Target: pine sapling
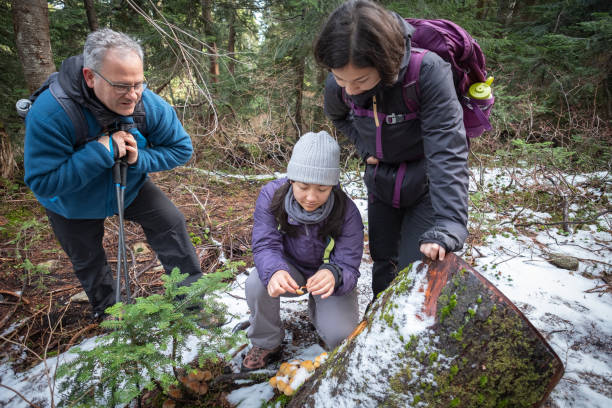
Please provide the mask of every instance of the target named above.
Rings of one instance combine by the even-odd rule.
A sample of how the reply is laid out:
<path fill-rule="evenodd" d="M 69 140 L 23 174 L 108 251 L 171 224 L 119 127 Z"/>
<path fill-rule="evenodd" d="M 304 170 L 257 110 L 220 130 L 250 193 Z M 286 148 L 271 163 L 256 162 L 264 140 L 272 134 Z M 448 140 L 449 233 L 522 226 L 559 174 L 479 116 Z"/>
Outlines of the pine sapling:
<path fill-rule="evenodd" d="M 117 303 L 105 311 L 115 319 L 104 321 L 101 325 L 113 331 L 96 340 L 96 346 L 90 350 L 72 349 L 78 355 L 74 360 L 59 367 L 58 376 L 63 379 L 59 387 L 62 398 L 59 406 L 78 407 L 111 406 L 128 403 L 141 396 L 143 392 L 156 387 L 165 392 L 173 384 L 177 384 L 177 369 L 187 369 L 190 361 L 182 361 L 182 351 L 187 347 L 197 347 L 199 354 L 199 362 L 229 358 L 228 352 L 242 340 L 240 335 L 232 334 L 230 330 L 219 327 L 202 328 L 197 324 L 203 314 L 216 322 L 226 322 L 226 309 L 217 299 L 217 293 L 227 285 L 222 281 L 232 277 L 236 264 L 231 264 L 215 273 L 205 275 L 197 281 L 188 286 L 179 285 L 187 276 L 175 268 L 170 275 L 162 276 L 166 293 L 152 295 L 145 298 L 137 298 L 133 304 Z"/>

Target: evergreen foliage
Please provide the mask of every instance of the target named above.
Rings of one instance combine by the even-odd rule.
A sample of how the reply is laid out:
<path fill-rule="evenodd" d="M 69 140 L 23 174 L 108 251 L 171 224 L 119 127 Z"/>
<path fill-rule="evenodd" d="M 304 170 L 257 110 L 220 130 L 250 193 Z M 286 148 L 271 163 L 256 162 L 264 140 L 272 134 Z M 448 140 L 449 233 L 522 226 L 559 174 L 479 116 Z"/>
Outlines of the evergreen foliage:
<path fill-rule="evenodd" d="M 212 274 L 208 274 L 189 286 L 178 286 L 187 277 L 175 268 L 170 275 L 163 275 L 165 294 L 136 299 L 134 304 L 118 303 L 106 310 L 114 319 L 103 322 L 102 326 L 113 331 L 98 339 L 96 347 L 90 350 L 75 349 L 78 358 L 58 368 L 58 377 L 62 378 L 60 389 L 63 397 L 60 406 L 81 407 L 103 407 L 129 403 L 142 394 L 144 390 L 150 390 L 156 387 L 166 391 L 171 384 L 177 384 L 176 369 L 189 367 L 189 361 L 181 361 L 182 351 L 191 343 L 197 344 L 198 360 L 200 365 L 205 361 L 217 361 L 228 356 L 228 352 L 242 340 L 238 334 L 234 335 L 227 329 L 216 327 L 201 329 L 197 323 L 201 315 L 211 316 L 219 321 L 225 321 L 225 307 L 216 300 L 216 292 L 227 285 L 222 281 L 232 277 L 235 266 L 230 263 L 227 267 Z"/>
<path fill-rule="evenodd" d="M 145 48 L 145 74 L 150 87 L 172 103 L 195 139 L 209 135 L 216 123 L 220 124 L 206 144 L 199 145 L 201 161 L 217 166 L 240 168 L 282 163 L 300 127 L 303 131 L 330 127 L 322 112 L 322 88 L 327 73 L 316 66 L 311 54 L 312 43 L 326 17 L 342 1 L 306 0 L 277 1 L 271 0 L 233 0 L 198 2 L 183 0 L 144 1 L 136 0 L 95 1 L 99 25 L 124 31 L 138 38 Z M 568 147 L 580 140 L 605 145 L 610 136 L 609 122 L 612 117 L 612 50 L 612 8 L 607 0 L 535 0 L 516 2 L 502 0 L 422 1 L 381 0 L 382 4 L 405 17 L 450 19 L 461 25 L 478 40 L 486 55 L 489 73 L 495 77 L 493 85 L 496 101 L 492 116 L 495 131 L 483 135 L 486 139 L 502 145 L 513 139 L 535 142 L 551 141 L 556 145 Z M 15 48 L 10 18 L 10 1 L 0 1 L 0 17 L 3 28 L 0 32 L 0 52 L 5 63 L 0 76 L 0 92 L 3 96 L 0 114 L 5 129 L 14 137 L 23 135 L 22 123 L 14 113 L 14 101 L 27 95 Z M 48 3 L 52 49 L 57 67 L 65 57 L 79 53 L 89 29 L 82 1 L 54 0 Z M 215 42 L 220 75 L 213 76 L 209 71 L 210 47 Z M 205 33 L 203 3 L 211 6 L 209 30 Z M 210 92 L 212 100 L 207 100 L 197 87 Z M 215 158 L 228 144 L 232 151 Z M 477 139 L 472 147 L 478 149 L 480 143 Z M 607 163 L 600 160 L 599 167 L 607 167 Z"/>

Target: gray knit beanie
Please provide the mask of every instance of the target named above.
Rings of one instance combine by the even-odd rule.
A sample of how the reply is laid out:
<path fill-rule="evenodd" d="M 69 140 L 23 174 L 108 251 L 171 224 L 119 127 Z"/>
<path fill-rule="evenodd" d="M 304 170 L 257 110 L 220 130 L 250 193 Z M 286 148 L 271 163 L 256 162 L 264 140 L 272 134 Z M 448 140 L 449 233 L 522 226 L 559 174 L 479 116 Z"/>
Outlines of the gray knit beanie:
<path fill-rule="evenodd" d="M 339 157 L 340 149 L 338 143 L 325 131 L 321 131 L 317 133 L 310 132 L 303 135 L 294 146 L 291 158 L 288 164 L 287 171 L 287 177 L 291 180 L 310 184 L 329 185 L 334 186 L 339 183 L 340 170 L 339 165 Z"/>

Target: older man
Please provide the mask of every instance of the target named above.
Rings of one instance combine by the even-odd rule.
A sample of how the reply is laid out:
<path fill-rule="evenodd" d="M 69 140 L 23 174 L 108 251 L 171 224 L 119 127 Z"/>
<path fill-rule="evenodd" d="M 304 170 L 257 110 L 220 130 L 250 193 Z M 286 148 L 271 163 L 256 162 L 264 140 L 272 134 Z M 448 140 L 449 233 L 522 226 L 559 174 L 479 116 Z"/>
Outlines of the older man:
<path fill-rule="evenodd" d="M 111 172 L 115 157 L 125 157 L 128 166 L 124 218 L 140 223 L 151 247 L 155 250 L 167 273 L 175 267 L 190 275 L 184 284 L 192 283 L 201 276 L 200 264 L 186 229 L 184 216 L 148 177 L 147 173 L 171 169 L 188 161 L 192 153 L 191 141 L 170 105 L 145 87 L 143 69 L 143 51 L 138 43 L 125 34 L 105 28 L 88 35 L 82 55 L 71 57 L 64 61 L 57 77 L 59 84 L 86 122 L 87 126 L 78 126 L 73 119 L 76 112 L 68 112 L 49 89 L 38 97 L 27 115 L 25 146 L 25 181 L 45 209 L 54 233 L 71 261 L 76 275 L 88 296 L 95 319 L 104 316 L 104 310 L 115 302 L 115 282 L 102 245 L 105 218 L 117 213 L 117 202 Z M 136 122 L 137 127 L 128 124 Z"/>

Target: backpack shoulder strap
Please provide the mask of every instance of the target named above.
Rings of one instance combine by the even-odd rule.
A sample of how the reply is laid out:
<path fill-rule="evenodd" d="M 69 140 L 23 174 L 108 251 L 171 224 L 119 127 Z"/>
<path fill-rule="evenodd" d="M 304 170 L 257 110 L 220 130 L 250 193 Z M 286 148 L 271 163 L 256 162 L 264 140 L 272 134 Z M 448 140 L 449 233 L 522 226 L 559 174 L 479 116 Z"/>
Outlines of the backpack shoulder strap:
<path fill-rule="evenodd" d="M 142 104 L 138 104 L 132 116 L 137 128 L 143 136 L 147 135 L 146 112 L 144 108 L 144 103 L 140 103 Z"/>
<path fill-rule="evenodd" d="M 420 99 L 419 79 L 422 60 L 424 56 L 428 51 L 424 49 L 412 47 L 410 52 L 411 52 L 409 64 L 405 72 L 402 92 L 405 103 L 410 112 L 415 113 L 419 112 L 420 108 L 419 98 Z M 416 99 L 413 98 L 408 95 L 408 89 L 414 87 L 414 92 Z"/>
<path fill-rule="evenodd" d="M 81 108 L 74 100 L 69 97 L 60 85 L 56 77 L 50 79 L 49 90 L 54 97 L 62 107 L 69 117 L 73 124 L 75 131 L 75 136 L 74 145 L 75 149 L 86 143 L 88 136 L 88 126 L 87 121 Z"/>
<path fill-rule="evenodd" d="M 32 103 L 33 103 L 42 92 L 49 88 L 50 84 L 51 83 L 58 80 L 57 79 L 58 72 L 52 72 L 47 78 L 40 87 L 31 94 L 28 98 Z"/>

